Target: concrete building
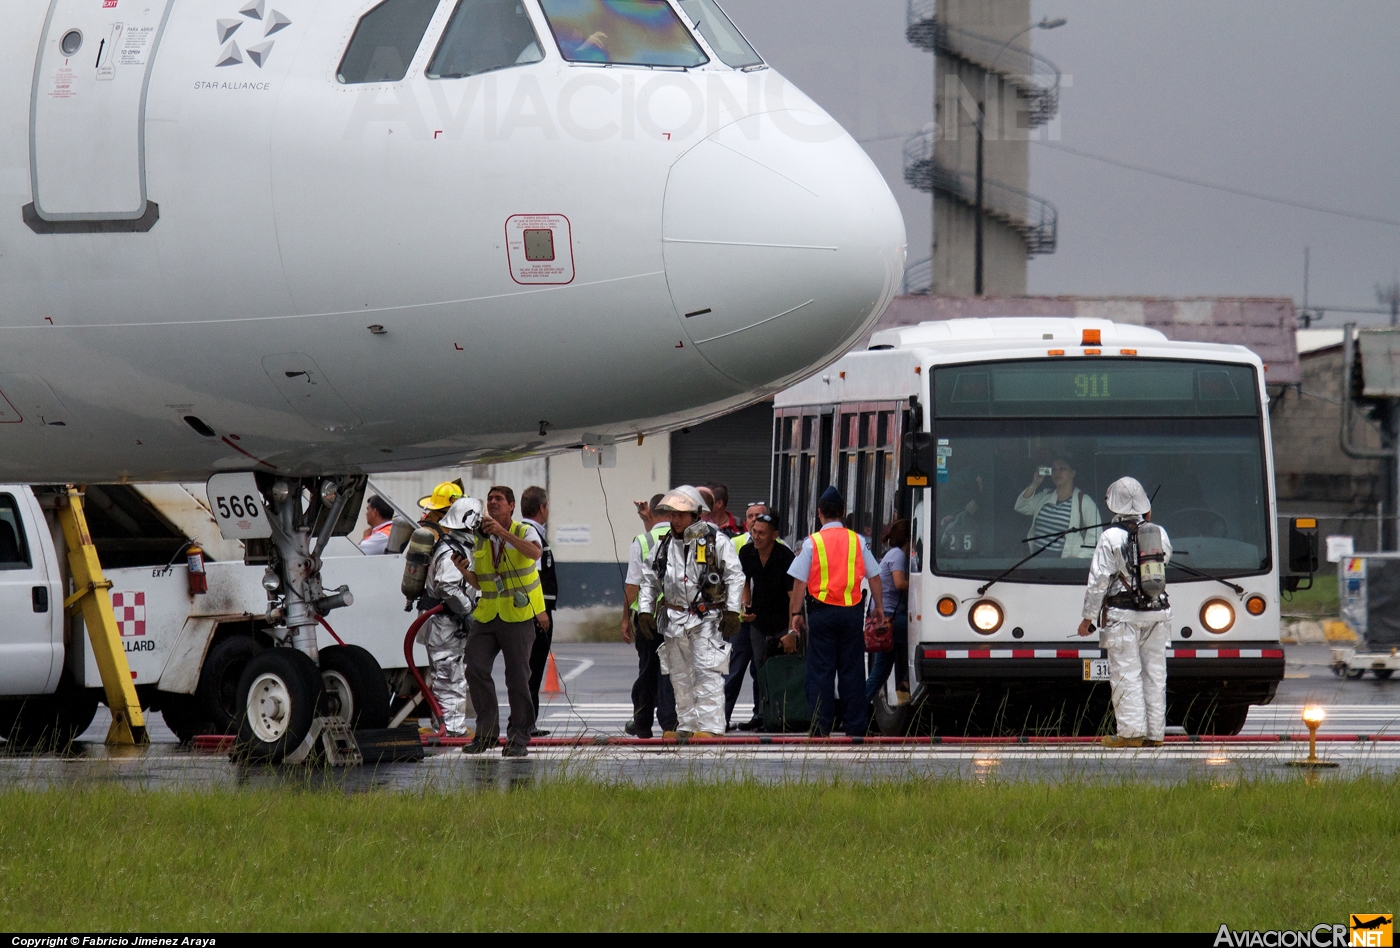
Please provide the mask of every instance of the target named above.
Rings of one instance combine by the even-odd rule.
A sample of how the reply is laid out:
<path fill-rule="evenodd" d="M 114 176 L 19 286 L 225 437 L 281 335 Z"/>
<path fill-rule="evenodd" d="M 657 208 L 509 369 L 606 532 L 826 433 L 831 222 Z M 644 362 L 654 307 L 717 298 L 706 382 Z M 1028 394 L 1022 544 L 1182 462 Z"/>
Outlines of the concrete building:
<path fill-rule="evenodd" d="M 1376 550 L 1376 525 L 1380 516 L 1394 516 L 1393 502 L 1387 499 L 1387 461 L 1349 458 L 1339 446 L 1342 417 L 1343 330 L 1339 329 L 1299 330 L 1300 376 L 1298 384 L 1286 387 L 1272 403 L 1271 416 L 1280 514 L 1307 514 L 1324 518 L 1323 532 L 1353 535 L 1357 550 Z M 1352 444 L 1372 450 L 1383 446 L 1379 426 L 1357 410 L 1352 432 Z"/>
<path fill-rule="evenodd" d="M 1032 27 L 1028 0 L 910 0 L 907 33 L 910 42 L 934 53 L 935 84 L 934 125 L 905 143 L 905 178 L 911 186 L 933 193 L 933 239 L 930 262 L 914 261 L 908 290 L 951 296 L 991 295 L 1016 296 L 1026 293 L 1027 257 L 1055 251 L 1058 213 L 1051 203 L 1029 194 L 1029 139 L 1057 115 L 1060 75 L 1056 66 L 1029 50 L 1028 34 Z M 978 125 L 981 129 L 983 265 L 981 288 L 976 283 L 975 238 L 978 200 Z"/>

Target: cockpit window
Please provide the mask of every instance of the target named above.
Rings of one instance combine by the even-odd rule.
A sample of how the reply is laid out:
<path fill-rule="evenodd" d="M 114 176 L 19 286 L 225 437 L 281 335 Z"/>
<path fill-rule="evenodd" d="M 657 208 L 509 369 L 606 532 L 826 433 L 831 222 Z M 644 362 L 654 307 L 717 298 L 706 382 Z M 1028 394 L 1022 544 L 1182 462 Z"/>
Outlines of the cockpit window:
<path fill-rule="evenodd" d="M 729 19 L 715 0 L 679 0 L 681 8 L 696 26 L 703 37 L 722 62 L 735 69 L 745 69 L 763 65 L 763 60 Z"/>
<path fill-rule="evenodd" d="M 564 58 L 573 62 L 689 68 L 708 63 L 708 58 L 666 0 L 541 0 L 541 6 Z"/>
<path fill-rule="evenodd" d="M 439 0 L 385 0 L 361 18 L 340 65 L 337 76 L 340 83 L 349 84 L 399 81 L 403 79 L 439 4 Z"/>
<path fill-rule="evenodd" d="M 429 78 L 460 78 L 543 60 L 543 55 L 539 41 L 521 0 L 459 0 L 450 22 L 427 70 Z"/>

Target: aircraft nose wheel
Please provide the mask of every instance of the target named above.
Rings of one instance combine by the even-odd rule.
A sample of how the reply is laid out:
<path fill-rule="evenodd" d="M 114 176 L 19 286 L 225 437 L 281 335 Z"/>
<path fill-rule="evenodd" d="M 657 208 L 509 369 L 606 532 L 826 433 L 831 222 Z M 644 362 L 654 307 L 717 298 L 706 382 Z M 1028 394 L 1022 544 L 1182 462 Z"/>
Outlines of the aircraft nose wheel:
<path fill-rule="evenodd" d="M 276 763 L 284 759 L 301 745 L 310 732 L 323 689 L 322 673 L 308 656 L 294 649 L 279 648 L 268 650 L 250 659 L 239 681 L 237 706 L 239 715 L 235 754 L 244 759 Z"/>
<path fill-rule="evenodd" d="M 387 728 L 390 717 L 390 695 L 387 681 L 380 666 L 369 651 L 357 645 L 328 646 L 320 650 L 319 659 L 325 691 L 323 713 L 343 721 L 351 730 Z"/>
<path fill-rule="evenodd" d="M 275 675 L 264 674 L 255 681 L 250 689 L 249 702 L 250 709 L 256 707 L 256 711 L 249 711 L 250 726 L 261 741 L 274 742 L 282 737 L 288 725 L 287 711 L 291 703 L 285 682 Z"/>

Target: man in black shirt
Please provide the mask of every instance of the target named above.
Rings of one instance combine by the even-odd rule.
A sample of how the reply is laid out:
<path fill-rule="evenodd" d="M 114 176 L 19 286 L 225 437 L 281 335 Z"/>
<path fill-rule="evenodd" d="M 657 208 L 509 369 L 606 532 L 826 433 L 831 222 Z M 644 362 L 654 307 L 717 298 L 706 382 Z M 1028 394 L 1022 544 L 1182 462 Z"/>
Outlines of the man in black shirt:
<path fill-rule="evenodd" d="M 755 517 L 750 530 L 750 541 L 739 550 L 740 564 L 747 579 L 743 596 L 745 625 L 741 634 L 750 634 L 755 675 L 769 657 L 782 651 L 780 639 L 786 633 L 789 621 L 789 595 L 794 581 L 787 573 L 795 557 L 792 551 L 777 539 L 778 526 L 774 516 L 766 512 Z M 762 724 L 762 696 L 758 694 L 752 721 L 739 725 L 739 730 L 757 730 Z M 733 707 L 742 684 L 742 673 L 736 680 L 732 696 L 727 695 L 729 710 Z"/>

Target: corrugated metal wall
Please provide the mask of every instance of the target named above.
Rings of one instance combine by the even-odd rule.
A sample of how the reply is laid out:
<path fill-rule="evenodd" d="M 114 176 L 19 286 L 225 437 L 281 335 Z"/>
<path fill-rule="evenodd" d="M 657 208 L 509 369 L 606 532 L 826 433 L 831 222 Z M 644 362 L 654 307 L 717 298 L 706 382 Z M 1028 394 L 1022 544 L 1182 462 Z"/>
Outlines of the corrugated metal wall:
<path fill-rule="evenodd" d="M 755 501 L 769 501 L 773 415 L 773 404 L 769 401 L 671 435 L 670 461 L 672 485 L 718 482 L 729 487 L 730 509 L 736 518 L 742 521 L 745 505 Z"/>

